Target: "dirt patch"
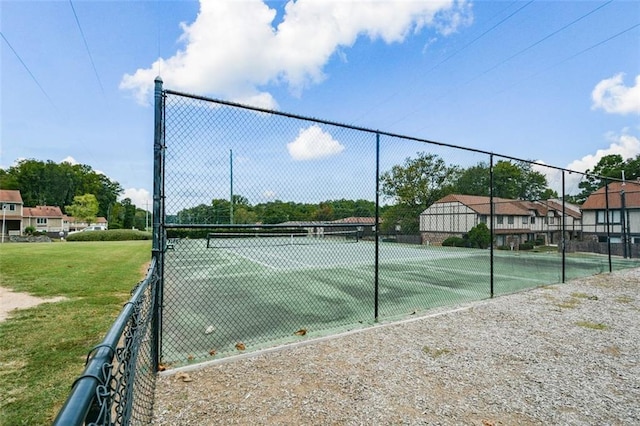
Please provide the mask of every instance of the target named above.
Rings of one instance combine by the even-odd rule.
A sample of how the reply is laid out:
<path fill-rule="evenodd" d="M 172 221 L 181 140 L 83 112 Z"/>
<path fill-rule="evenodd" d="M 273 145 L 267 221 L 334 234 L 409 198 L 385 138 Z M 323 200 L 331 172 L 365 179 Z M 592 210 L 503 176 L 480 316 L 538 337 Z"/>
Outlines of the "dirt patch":
<path fill-rule="evenodd" d="M 0 286 L 0 322 L 1 322 L 7 319 L 12 311 L 18 309 L 26 309 L 44 303 L 50 303 L 62 301 L 68 299 L 65 297 L 43 298 L 30 295 L 26 293 L 15 292 Z"/>

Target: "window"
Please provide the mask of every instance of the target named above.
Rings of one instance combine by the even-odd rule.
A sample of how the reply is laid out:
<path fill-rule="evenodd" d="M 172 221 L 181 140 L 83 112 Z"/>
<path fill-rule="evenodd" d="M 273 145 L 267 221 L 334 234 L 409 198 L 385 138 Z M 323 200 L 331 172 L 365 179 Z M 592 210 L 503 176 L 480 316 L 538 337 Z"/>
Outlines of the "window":
<path fill-rule="evenodd" d="M 549 217 L 548 223 L 552 225 L 555 223 L 555 218 L 553 217 Z"/>
<path fill-rule="evenodd" d="M 39 225 L 46 225 L 47 223 L 47 218 L 37 218 L 36 224 L 37 223 Z"/>
<path fill-rule="evenodd" d="M 9 210 L 11 211 L 15 211 L 16 209 L 16 205 L 14 204 L 9 204 Z"/>
<path fill-rule="evenodd" d="M 535 217 L 533 216 L 531 217 L 530 218 L 530 222 L 532 225 L 535 224 Z"/>
<path fill-rule="evenodd" d="M 504 216 L 502 215 L 498 215 L 496 221 L 496 223 L 502 225 L 504 222 Z"/>
<path fill-rule="evenodd" d="M 514 224 L 514 216 L 508 216 L 508 224 Z"/>
<path fill-rule="evenodd" d="M 529 221 L 527 220 L 530 219 L 526 216 L 523 216 L 522 219 L 522 224 L 524 225 L 528 224 Z"/>
<path fill-rule="evenodd" d="M 609 223 L 616 224 L 622 223 L 621 222 L 620 210 L 609 210 Z M 596 224 L 606 224 L 606 210 L 597 210 L 596 213 Z"/>
<path fill-rule="evenodd" d="M 486 225 L 487 221 L 487 215 L 480 215 L 480 218 L 479 219 L 481 223 L 485 223 Z"/>

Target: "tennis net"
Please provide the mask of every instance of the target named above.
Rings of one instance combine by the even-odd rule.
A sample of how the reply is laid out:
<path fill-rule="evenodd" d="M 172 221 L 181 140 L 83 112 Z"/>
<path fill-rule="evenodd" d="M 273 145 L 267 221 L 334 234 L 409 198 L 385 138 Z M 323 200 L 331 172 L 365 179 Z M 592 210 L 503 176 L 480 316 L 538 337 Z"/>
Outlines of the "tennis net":
<path fill-rule="evenodd" d="M 357 230 L 348 230 L 327 232 L 296 230 L 280 230 L 277 232 L 268 232 L 258 230 L 249 232 L 231 232 L 219 231 L 207 233 L 207 248 L 227 248 L 250 247 L 302 245 L 342 243 L 351 243 L 359 241 L 359 235 Z"/>

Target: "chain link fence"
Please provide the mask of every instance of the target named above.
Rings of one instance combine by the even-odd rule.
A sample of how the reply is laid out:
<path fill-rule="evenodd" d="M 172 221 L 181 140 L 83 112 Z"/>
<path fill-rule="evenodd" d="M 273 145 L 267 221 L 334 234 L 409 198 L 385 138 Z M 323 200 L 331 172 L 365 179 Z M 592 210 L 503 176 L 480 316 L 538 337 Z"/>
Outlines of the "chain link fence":
<path fill-rule="evenodd" d="M 160 89 L 163 122 L 160 161 L 162 220 L 159 231 L 165 238 L 163 255 L 162 363 L 169 365 L 184 365 L 397 319 L 436 307 L 487 298 L 528 288 L 637 265 L 637 225 L 620 223 L 619 213 L 601 214 L 610 209 L 595 199 L 593 211 L 582 210 L 575 199 L 585 174 L 506 156 L 310 118 L 258 109 Z M 626 235 L 626 253 L 616 253 L 616 235 Z M 611 212 L 621 210 L 611 197 Z M 603 241 L 609 250 L 598 251 Z M 600 224 L 609 223 L 609 234 Z"/>
<path fill-rule="evenodd" d="M 591 175 L 501 155 L 305 117 L 258 109 L 162 89 L 162 81 L 157 81 L 154 162 L 153 261 L 145 279 L 132 291 L 132 296 L 101 344 L 90 351 L 84 373 L 75 381 L 70 396 L 56 418 L 55 425 L 106 424 L 149 424 L 152 420 L 156 372 L 170 366 L 178 366 L 404 318 L 436 307 L 481 299 L 588 275 L 640 266 L 640 184 Z"/>
<path fill-rule="evenodd" d="M 155 391 L 157 348 L 153 327 L 155 315 L 157 312 L 155 300 L 160 276 L 154 259 L 144 280 L 140 282 L 132 292 L 132 296 L 102 342 L 89 352 L 84 372 L 74 383 L 68 399 L 55 420 L 54 425 L 64 426 L 73 425 L 109 425 L 150 424 L 152 420 Z"/>

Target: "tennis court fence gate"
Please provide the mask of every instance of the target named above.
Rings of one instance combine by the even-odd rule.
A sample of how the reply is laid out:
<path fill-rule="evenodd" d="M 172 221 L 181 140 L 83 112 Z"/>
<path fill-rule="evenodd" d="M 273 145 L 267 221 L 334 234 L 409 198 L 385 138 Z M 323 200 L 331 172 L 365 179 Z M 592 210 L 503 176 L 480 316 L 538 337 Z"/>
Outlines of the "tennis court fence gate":
<path fill-rule="evenodd" d="M 198 362 L 403 317 L 435 307 L 491 297 L 525 288 L 637 265 L 611 258 L 637 259 L 640 234 L 634 234 L 624 199 L 637 198 L 636 183 L 621 187 L 619 181 L 479 150 L 165 90 L 159 77 L 155 82 L 154 183 L 153 194 L 153 260 L 147 276 L 137 287 L 103 342 L 90 351 L 85 372 L 79 377 L 55 424 L 142 424 L 152 422 L 156 370 Z M 574 206 L 565 201 L 567 176 L 574 180 L 606 182 L 603 196 L 592 223 L 587 223 Z M 559 191 L 541 198 L 540 175 L 554 181 Z M 517 255 L 537 246 L 557 247 L 555 252 L 526 257 Z M 413 256 L 432 248 L 438 262 L 431 266 Z M 568 261 L 566 256 L 574 251 L 606 254 Z M 532 278 L 544 274 L 544 283 Z M 466 193 L 451 190 L 464 186 Z M 518 193 L 518 200 L 506 196 Z"/>

